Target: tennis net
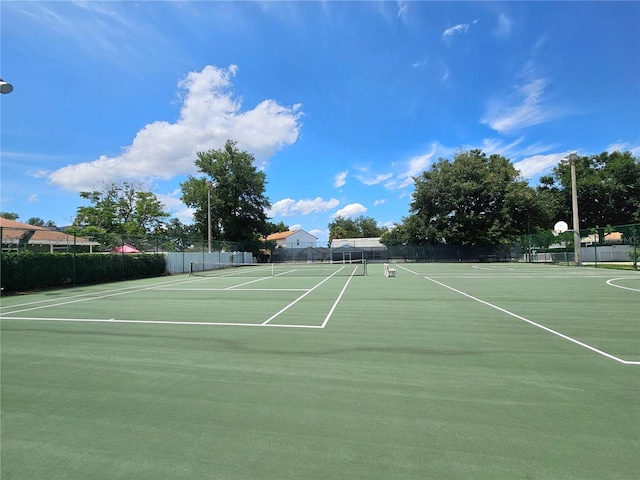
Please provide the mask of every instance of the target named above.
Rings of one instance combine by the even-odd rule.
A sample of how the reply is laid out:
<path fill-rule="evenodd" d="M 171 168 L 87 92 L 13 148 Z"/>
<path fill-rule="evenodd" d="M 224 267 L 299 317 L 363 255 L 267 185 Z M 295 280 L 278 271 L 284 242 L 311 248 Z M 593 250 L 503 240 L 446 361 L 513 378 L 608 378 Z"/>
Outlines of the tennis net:
<path fill-rule="evenodd" d="M 336 262 L 300 262 L 239 264 L 233 263 L 213 263 L 191 262 L 190 267 L 190 275 L 197 276 L 222 276 L 259 277 L 288 277 L 311 276 L 363 276 L 367 274 L 367 264 L 365 259 L 355 259 Z"/>

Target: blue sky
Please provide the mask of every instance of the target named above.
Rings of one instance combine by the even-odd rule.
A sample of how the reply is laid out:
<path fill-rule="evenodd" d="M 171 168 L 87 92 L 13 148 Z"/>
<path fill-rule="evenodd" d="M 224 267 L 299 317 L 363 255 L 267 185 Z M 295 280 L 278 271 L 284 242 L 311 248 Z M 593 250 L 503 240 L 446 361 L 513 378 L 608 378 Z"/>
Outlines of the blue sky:
<path fill-rule="evenodd" d="M 315 234 L 322 243 L 328 238 L 328 224 L 336 217 L 368 216 L 387 226 L 409 215 L 413 179 L 439 158 L 452 159 L 458 149 L 478 148 L 510 158 L 532 186 L 572 150 L 584 155 L 616 150 L 640 151 L 640 2 L 409 2 L 405 1 L 349 2 L 218 2 L 196 1 L 66 2 L 1 1 L 1 77 L 15 86 L 12 93 L 1 96 L 1 210 L 19 213 L 22 222 L 33 216 L 68 226 L 82 202 L 78 191 L 96 189 L 100 183 L 130 179 L 147 181 L 172 215 L 189 224 L 192 214 L 180 201 L 179 183 L 195 172 L 195 152 L 220 147 L 230 138 L 255 156 L 256 166 L 266 172 L 272 219 Z"/>

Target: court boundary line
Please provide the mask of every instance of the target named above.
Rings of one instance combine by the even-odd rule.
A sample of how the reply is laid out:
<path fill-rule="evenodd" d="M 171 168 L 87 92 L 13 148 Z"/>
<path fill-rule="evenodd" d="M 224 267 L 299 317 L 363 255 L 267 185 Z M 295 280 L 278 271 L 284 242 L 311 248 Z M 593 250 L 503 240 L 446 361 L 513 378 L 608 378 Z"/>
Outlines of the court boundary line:
<path fill-rule="evenodd" d="M 211 326 L 230 326 L 253 327 L 271 327 L 294 328 L 321 329 L 325 327 L 318 325 L 280 324 L 245 323 L 223 322 L 211 322 L 150 320 L 110 319 L 71 318 L 45 317 L 18 317 L 8 316 L 2 318 L 3 320 L 26 321 L 38 322 L 39 321 L 45 322 L 96 323 L 142 324 L 165 325 L 170 325 Z"/>
<path fill-rule="evenodd" d="M 76 295 L 71 295 L 65 298 L 60 299 L 56 298 L 40 300 L 12 305 L 5 305 L 0 308 L 3 310 L 9 310 L 8 315 L 22 312 L 47 308 L 73 303 L 78 303 L 95 299 L 106 298 L 112 296 L 124 295 L 126 294 L 158 289 L 162 289 L 166 285 L 177 285 L 205 280 L 202 278 L 194 279 L 189 277 L 188 279 L 172 280 L 165 283 L 140 286 L 132 286 L 101 290 L 94 292 L 89 292 Z M 45 304 L 33 307 L 20 310 L 19 308 L 37 304 Z M 0 313 L 0 319 L 5 314 Z"/>
<path fill-rule="evenodd" d="M 628 290 L 636 292 L 640 292 L 640 289 L 635 289 L 635 288 L 618 285 L 614 283 L 617 280 L 624 280 L 631 279 L 631 277 L 619 277 L 617 278 L 613 278 L 606 281 L 607 285 L 617 288 Z"/>
<path fill-rule="evenodd" d="M 307 288 L 246 288 L 226 287 L 224 288 L 160 288 L 157 290 L 164 291 L 189 292 L 206 291 L 241 291 L 257 291 L 280 292 L 300 292 L 307 291 Z"/>
<path fill-rule="evenodd" d="M 350 275 L 348 279 L 330 310 L 321 326 L 324 329 L 336 308 L 347 288 L 354 276 L 353 274 L 356 270 L 355 268 L 352 274 L 353 275 Z"/>
<path fill-rule="evenodd" d="M 273 315 L 261 324 L 266 325 L 297 303 L 327 281 L 332 278 L 338 273 L 343 270 L 344 267 L 336 271 L 331 275 L 327 277 L 312 288 L 307 291 Z"/>
<path fill-rule="evenodd" d="M 520 320 L 582 347 L 592 351 L 602 356 L 626 365 L 640 365 L 640 361 L 633 361 L 625 360 L 603 351 L 569 336 L 538 323 L 491 303 L 480 299 L 462 291 L 424 275 L 411 270 L 405 267 L 401 267 L 405 270 L 411 273 L 455 292 L 468 298 Z"/>
<path fill-rule="evenodd" d="M 231 287 L 212 289 L 185 289 L 189 291 L 193 290 L 240 291 L 288 291 L 305 292 L 300 296 L 263 322 L 259 323 L 211 322 L 159 320 L 148 320 L 77 318 L 15 316 L 16 313 L 55 307 L 75 303 L 150 290 L 183 290 L 178 288 L 170 288 L 173 286 L 203 280 L 203 278 L 168 282 L 164 284 L 139 288 L 133 287 L 127 287 L 99 292 L 86 293 L 72 296 L 57 302 L 53 298 L 51 303 L 35 306 L 31 305 L 44 303 L 49 300 L 44 300 L 15 305 L 18 309 L 5 313 L 0 313 L 0 320 L 27 321 L 42 321 L 92 323 L 151 324 L 210 326 L 246 326 L 257 327 L 261 326 L 291 328 L 324 329 L 341 299 L 356 271 L 355 269 L 346 282 L 321 325 L 289 324 L 276 324 L 271 322 L 276 318 L 326 282 L 342 271 L 346 267 L 342 267 L 309 289 L 246 289 L 234 288 L 267 279 L 272 277 L 256 279 Z M 28 308 L 19 309 L 22 306 L 31 306 Z"/>

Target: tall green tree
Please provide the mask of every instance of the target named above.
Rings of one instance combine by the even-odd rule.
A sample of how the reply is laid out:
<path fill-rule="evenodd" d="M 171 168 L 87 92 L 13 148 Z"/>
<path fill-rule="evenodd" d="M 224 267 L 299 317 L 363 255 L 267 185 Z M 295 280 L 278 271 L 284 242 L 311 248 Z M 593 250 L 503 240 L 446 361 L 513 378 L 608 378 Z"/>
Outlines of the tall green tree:
<path fill-rule="evenodd" d="M 208 218 L 208 205 L 211 204 L 211 226 L 213 239 L 227 241 L 242 242 L 247 250 L 256 251 L 259 247 L 261 238 L 269 232 L 268 220 L 266 212 L 271 206 L 269 199 L 265 196 L 266 184 L 266 175 L 253 165 L 254 157 L 249 152 L 239 150 L 235 141 L 228 140 L 223 148 L 204 152 L 198 152 L 195 164 L 203 176 L 198 178 L 191 176 L 181 184 L 182 192 L 181 200 L 188 206 L 195 209 L 194 217 L 195 223 L 204 238 L 207 238 Z"/>
<path fill-rule="evenodd" d="M 376 220 L 370 217 L 362 216 L 354 218 L 346 218 L 338 216 L 334 221 L 330 222 L 328 226 L 329 230 L 329 242 L 335 239 L 352 238 L 363 238 L 380 237 L 386 230 L 386 228 L 378 226 Z"/>
<path fill-rule="evenodd" d="M 460 245 L 497 244 L 513 241 L 533 228 L 548 221 L 534 189 L 530 188 L 509 160 L 499 155 L 488 156 L 480 150 L 458 151 L 453 161 L 441 159 L 415 179 L 415 188 L 410 206 L 411 215 L 403 221 L 407 244 L 433 244 L 443 242 Z"/>
<path fill-rule="evenodd" d="M 166 249 L 172 251 L 185 251 L 193 243 L 193 239 L 195 238 L 197 233 L 195 225 L 185 225 L 177 218 L 171 218 L 164 226 L 163 233 L 164 237 L 168 240 L 168 244 L 163 246 Z"/>
<path fill-rule="evenodd" d="M 105 182 L 96 190 L 89 192 L 84 191 L 79 194 L 82 198 L 89 201 L 92 205 L 78 207 L 74 225 L 82 230 L 90 226 L 94 230 L 117 234 L 138 235 L 158 232 L 169 215 L 164 209 L 163 205 L 154 194 L 150 191 L 149 186 L 141 182 L 133 182 L 125 181 L 120 183 L 114 182 L 110 183 Z"/>
<path fill-rule="evenodd" d="M 38 217 L 32 217 L 27 220 L 27 224 L 35 226 L 38 226 L 50 228 L 55 228 L 56 226 L 55 221 L 54 223 L 51 219 L 45 222 L 42 218 Z"/>
<path fill-rule="evenodd" d="M 402 223 L 394 225 L 392 228 L 386 230 L 381 236 L 380 243 L 388 247 L 399 246 L 407 244 L 409 240 L 409 236 L 407 232 L 408 228 L 407 223 L 407 219 L 405 218 Z"/>
<path fill-rule="evenodd" d="M 640 222 L 640 160 L 629 152 L 616 152 L 609 153 L 605 152 L 597 155 L 579 157 L 575 160 L 579 221 L 581 228 L 609 225 L 622 225 Z M 552 174 L 540 178 L 540 184 L 537 188 L 549 209 L 553 210 L 555 220 L 564 220 L 571 225 L 573 221 L 572 217 L 571 184 L 571 168 L 569 163 L 561 163 L 553 169 Z"/>
<path fill-rule="evenodd" d="M 2 211 L 4 212 L 0 212 L 0 217 L 10 220 L 12 220 L 17 221 L 20 216 L 19 214 L 12 212 L 6 212 Z"/>
<path fill-rule="evenodd" d="M 266 235 L 269 235 L 273 233 L 284 232 L 290 231 L 290 227 L 287 225 L 282 221 L 281 221 L 277 223 L 268 221 L 266 226 L 267 228 L 265 232 Z"/>

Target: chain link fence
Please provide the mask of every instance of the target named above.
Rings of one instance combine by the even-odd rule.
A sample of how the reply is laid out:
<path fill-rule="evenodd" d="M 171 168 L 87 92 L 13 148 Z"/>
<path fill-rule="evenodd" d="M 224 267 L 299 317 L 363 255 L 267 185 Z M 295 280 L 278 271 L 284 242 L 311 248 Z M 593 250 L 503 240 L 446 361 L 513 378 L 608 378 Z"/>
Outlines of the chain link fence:
<path fill-rule="evenodd" d="M 579 230 L 581 262 L 596 266 L 600 263 L 621 263 L 632 264 L 636 271 L 640 253 L 640 224 L 629 224 L 612 226 L 583 228 Z M 571 264 L 575 262 L 574 253 L 574 232 L 570 230 L 562 233 L 545 232 L 523 236 L 524 259 L 529 262 L 544 263 L 564 263 Z"/>

